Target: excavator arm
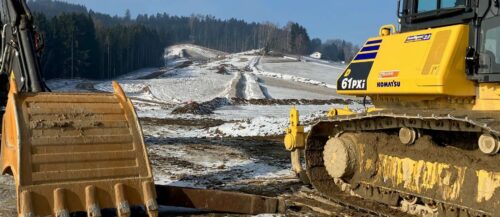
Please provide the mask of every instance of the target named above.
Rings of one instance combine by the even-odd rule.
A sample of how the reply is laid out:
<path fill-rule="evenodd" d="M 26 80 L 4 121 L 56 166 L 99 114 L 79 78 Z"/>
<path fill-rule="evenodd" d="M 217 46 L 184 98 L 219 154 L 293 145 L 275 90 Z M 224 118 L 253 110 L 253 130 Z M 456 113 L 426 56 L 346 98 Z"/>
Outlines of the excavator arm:
<path fill-rule="evenodd" d="M 41 44 L 37 39 L 35 29 L 33 22 L 33 17 L 24 0 L 2 0 L 2 23 L 4 23 L 2 38 L 2 55 L 0 73 L 14 78 L 21 92 L 45 92 L 49 90 L 43 81 L 40 69 L 39 53 Z"/>

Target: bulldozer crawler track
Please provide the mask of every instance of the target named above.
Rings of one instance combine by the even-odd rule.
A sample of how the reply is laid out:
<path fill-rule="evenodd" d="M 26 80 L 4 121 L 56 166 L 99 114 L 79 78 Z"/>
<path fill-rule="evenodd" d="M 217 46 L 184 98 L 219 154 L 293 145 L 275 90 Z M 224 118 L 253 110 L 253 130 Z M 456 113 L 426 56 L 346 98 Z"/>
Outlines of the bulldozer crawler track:
<path fill-rule="evenodd" d="M 402 111 L 392 110 L 371 113 L 347 116 L 340 116 L 336 118 L 321 121 L 314 125 L 307 139 L 307 143 L 305 151 L 307 172 L 309 178 L 314 187 L 322 194 L 330 198 L 335 198 L 340 194 L 353 194 L 349 191 L 343 192 L 341 188 L 328 174 L 324 165 L 323 158 L 323 152 L 326 142 L 331 138 L 347 132 L 381 132 L 385 130 L 396 129 L 404 127 L 409 127 L 417 129 L 445 132 L 458 132 L 484 134 L 489 134 L 498 137 L 500 134 L 500 122 L 498 118 L 500 113 L 496 112 L 483 112 L 451 111 L 429 112 L 418 110 L 408 110 Z M 374 197 L 377 201 L 392 205 L 398 205 L 399 201 L 403 195 L 407 195 L 416 197 L 420 200 L 433 201 L 441 206 L 439 211 L 440 215 L 448 209 L 461 210 L 475 216 L 499 216 L 498 211 L 492 210 L 482 210 L 447 201 L 429 197 L 409 191 L 404 191 L 397 189 L 389 188 L 371 183 L 363 183 L 359 182 L 356 187 L 365 187 L 375 190 L 381 194 Z M 393 199 L 398 198 L 397 202 Z"/>

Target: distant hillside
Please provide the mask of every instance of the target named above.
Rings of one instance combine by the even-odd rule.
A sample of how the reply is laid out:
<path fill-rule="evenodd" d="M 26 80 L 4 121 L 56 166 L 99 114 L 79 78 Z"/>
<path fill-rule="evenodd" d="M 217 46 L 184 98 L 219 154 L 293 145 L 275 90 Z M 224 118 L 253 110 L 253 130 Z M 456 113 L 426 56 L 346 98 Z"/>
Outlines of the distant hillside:
<path fill-rule="evenodd" d="M 324 58 L 336 61 L 351 61 L 357 48 L 351 43 L 342 40 L 321 42 L 318 38 L 311 40 L 306 28 L 295 22 L 290 22 L 284 26 L 280 26 L 270 23 L 258 23 L 235 19 L 219 19 L 212 16 L 195 15 L 187 17 L 172 16 L 165 13 L 160 13 L 153 15 L 139 15 L 135 18 L 131 17 L 129 11 L 122 17 L 93 12 L 84 6 L 67 3 L 55 0 L 29 0 L 28 4 L 36 16 L 36 22 L 45 36 L 47 42 L 45 52 L 42 57 L 43 71 L 47 78 L 112 78 L 145 67 L 161 66 L 164 47 L 176 44 L 189 43 L 213 49 L 231 53 L 263 48 L 277 52 L 301 55 L 307 55 L 315 51 L 320 51 L 324 53 Z"/>
<path fill-rule="evenodd" d="M 49 18 L 60 15 L 63 13 L 87 13 L 88 11 L 86 7 L 81 5 L 72 4 L 60 1 L 46 0 L 28 0 L 28 4 L 31 10 L 34 12 L 42 13 Z"/>

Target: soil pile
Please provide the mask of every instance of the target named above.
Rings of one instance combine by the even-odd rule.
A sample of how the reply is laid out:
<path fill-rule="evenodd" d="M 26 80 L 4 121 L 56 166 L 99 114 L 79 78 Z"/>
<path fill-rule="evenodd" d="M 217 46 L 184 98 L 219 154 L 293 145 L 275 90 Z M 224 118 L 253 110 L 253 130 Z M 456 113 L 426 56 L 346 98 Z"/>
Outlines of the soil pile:
<path fill-rule="evenodd" d="M 230 103 L 228 99 L 224 98 L 215 98 L 213 100 L 201 103 L 196 102 L 192 102 L 185 105 L 177 108 L 172 111 L 172 114 L 185 114 L 204 115 L 208 115 L 213 114 L 213 111 L 223 106 L 230 105 Z"/>

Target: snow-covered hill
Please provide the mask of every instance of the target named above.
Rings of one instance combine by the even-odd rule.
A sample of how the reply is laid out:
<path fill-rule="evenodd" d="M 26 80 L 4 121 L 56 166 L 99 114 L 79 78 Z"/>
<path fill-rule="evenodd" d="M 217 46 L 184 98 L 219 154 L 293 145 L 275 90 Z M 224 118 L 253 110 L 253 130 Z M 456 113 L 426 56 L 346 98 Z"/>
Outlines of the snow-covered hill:
<path fill-rule="evenodd" d="M 147 133 L 153 136 L 213 137 L 218 136 L 258 136 L 281 135 L 288 122 L 288 111 L 293 103 L 285 103 L 273 104 L 271 100 L 282 99 L 312 99 L 323 100 L 325 105 L 297 105 L 306 121 L 311 121 L 323 116 L 324 112 L 332 107 L 344 107 L 343 103 L 331 104 L 328 100 L 345 98 L 335 94 L 335 81 L 342 70 L 342 66 L 336 67 L 316 63 L 296 62 L 290 61 L 283 58 L 260 56 L 260 50 L 251 51 L 234 54 L 229 54 L 189 44 L 183 44 L 166 48 L 166 56 L 172 65 L 164 69 L 146 69 L 133 72 L 119 78 L 119 82 L 129 97 L 133 99 L 140 117 L 146 118 L 180 118 L 197 119 L 204 118 L 223 119 L 228 122 L 220 126 L 197 130 L 183 130 L 175 129 L 176 125 L 145 127 Z M 48 83 L 53 89 L 63 91 L 97 91 L 112 92 L 111 81 L 56 80 Z M 195 115 L 191 112 L 172 114 L 173 110 L 180 107 L 191 106 L 195 102 L 200 103 L 209 102 L 218 98 L 226 98 L 228 103 L 210 108 L 212 114 Z M 262 100 L 261 102 L 235 105 L 230 103 L 233 98 Z M 349 101 L 355 109 L 362 107 L 355 102 Z M 186 52 L 191 55 L 185 57 Z"/>
<path fill-rule="evenodd" d="M 164 56 L 167 61 L 171 60 L 175 60 L 181 58 L 199 60 L 208 60 L 220 58 L 228 54 L 227 53 L 207 48 L 191 44 L 180 44 L 169 47 L 165 49 L 165 56 Z"/>

